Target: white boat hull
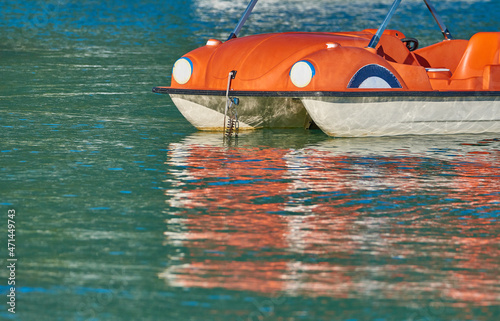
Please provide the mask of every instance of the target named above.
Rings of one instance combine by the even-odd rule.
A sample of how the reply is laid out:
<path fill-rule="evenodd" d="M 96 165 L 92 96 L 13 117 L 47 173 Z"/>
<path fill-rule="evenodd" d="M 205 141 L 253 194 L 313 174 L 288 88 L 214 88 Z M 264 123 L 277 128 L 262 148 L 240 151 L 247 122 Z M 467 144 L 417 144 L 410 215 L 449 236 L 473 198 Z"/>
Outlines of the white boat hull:
<path fill-rule="evenodd" d="M 239 126 L 239 130 L 250 130 L 260 128 L 291 128 L 308 127 L 308 122 L 310 119 L 300 99 L 289 97 L 247 96 L 238 96 L 240 102 L 236 109 L 238 114 Z M 226 97 L 213 95 L 192 95 L 170 94 L 173 102 L 184 117 L 195 127 L 200 130 L 209 131 L 222 131 L 224 126 L 224 111 L 226 103 Z"/>
<path fill-rule="evenodd" d="M 241 131 L 262 128 L 309 128 L 313 123 L 330 136 L 341 137 L 411 135 L 446 134 L 469 134 L 489 132 L 496 133 L 500 132 L 500 92 L 450 92 L 364 91 L 335 92 L 262 92 L 235 91 L 230 93 L 239 98 L 240 104 L 236 107 Z M 206 91 L 201 93 L 163 92 L 158 89 L 158 93 L 168 93 L 179 110 L 188 121 L 199 130 L 212 131 L 222 131 L 224 126 L 224 113 L 226 98 L 223 93 Z"/>
<path fill-rule="evenodd" d="M 406 96 L 380 97 L 375 96 L 355 97 L 328 96 L 324 97 L 304 97 L 302 101 L 307 111 L 317 126 L 330 136 L 341 137 L 409 135 L 446 134 L 496 132 L 500 132 L 500 96 L 467 96 L 463 95 L 440 97 L 436 95 L 432 96 Z"/>

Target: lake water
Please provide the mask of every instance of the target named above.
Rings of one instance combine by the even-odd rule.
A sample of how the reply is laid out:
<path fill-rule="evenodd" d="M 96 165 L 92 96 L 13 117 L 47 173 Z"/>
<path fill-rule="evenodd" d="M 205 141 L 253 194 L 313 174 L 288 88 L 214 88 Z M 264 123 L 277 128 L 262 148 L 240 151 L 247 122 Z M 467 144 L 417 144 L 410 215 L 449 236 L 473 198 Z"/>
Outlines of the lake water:
<path fill-rule="evenodd" d="M 500 313 L 500 134 L 346 139 L 333 139 L 316 130 L 262 130 L 241 134 L 238 140 L 224 141 L 221 134 L 197 132 L 180 114 L 167 96 L 151 94 L 152 86 L 169 85 L 172 65 L 178 57 L 213 38 L 226 39 L 246 6 L 246 1 L 18 1 L 2 0 L 0 11 L 0 196 L 1 225 L 0 320 L 167 320 L 171 321 L 294 320 L 497 320 Z M 333 31 L 377 28 L 390 4 L 390 0 L 317 1 L 261 0 L 241 34 L 278 31 Z M 476 31 L 498 31 L 500 1 L 434 1 L 456 38 L 468 38 Z M 405 1 L 389 26 L 419 39 L 423 46 L 441 38 L 440 32 L 422 1 Z M 15 254 L 15 315 L 9 309 L 9 253 Z M 15 210 L 15 249 L 8 250 L 8 211 Z"/>

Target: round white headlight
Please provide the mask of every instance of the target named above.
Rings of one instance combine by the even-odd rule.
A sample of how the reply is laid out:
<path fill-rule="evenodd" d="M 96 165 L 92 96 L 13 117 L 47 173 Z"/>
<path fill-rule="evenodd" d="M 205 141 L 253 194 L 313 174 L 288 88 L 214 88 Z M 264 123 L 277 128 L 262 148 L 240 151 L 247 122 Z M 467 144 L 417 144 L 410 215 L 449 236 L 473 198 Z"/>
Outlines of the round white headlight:
<path fill-rule="evenodd" d="M 173 67 L 173 71 L 172 73 L 175 80 L 178 84 L 184 84 L 188 82 L 191 77 L 193 70 L 193 65 L 190 59 L 185 57 L 182 57 L 176 61 Z"/>
<path fill-rule="evenodd" d="M 315 70 L 313 65 L 307 61 L 303 60 L 295 63 L 292 67 L 290 71 L 290 78 L 293 84 L 297 87 L 302 88 L 308 86 L 315 74 Z"/>

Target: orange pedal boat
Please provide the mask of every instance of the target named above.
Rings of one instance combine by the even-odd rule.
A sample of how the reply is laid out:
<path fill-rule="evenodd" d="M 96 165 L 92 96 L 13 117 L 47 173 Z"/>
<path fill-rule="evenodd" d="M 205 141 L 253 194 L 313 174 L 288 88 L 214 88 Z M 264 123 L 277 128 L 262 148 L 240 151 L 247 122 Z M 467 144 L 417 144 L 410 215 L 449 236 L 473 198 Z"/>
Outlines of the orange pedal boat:
<path fill-rule="evenodd" d="M 500 132 L 500 32 L 478 32 L 468 40 L 454 39 L 429 0 L 423 0 L 438 24 L 444 36 L 444 41 L 419 49 L 417 39 L 406 37 L 401 31 L 385 29 L 401 1 L 394 0 L 387 16 L 378 29 L 369 29 L 358 32 L 291 32 L 254 35 L 238 38 L 237 35 L 258 0 L 252 0 L 235 29 L 226 41 L 211 39 L 205 45 L 186 54 L 175 62 L 170 87 L 161 86 L 152 88 L 155 93 L 169 94 L 177 108 L 190 123 L 200 130 L 223 130 L 230 134 L 241 129 L 310 127 L 316 125 L 330 136 L 343 137 L 418 134 L 442 134 Z"/>

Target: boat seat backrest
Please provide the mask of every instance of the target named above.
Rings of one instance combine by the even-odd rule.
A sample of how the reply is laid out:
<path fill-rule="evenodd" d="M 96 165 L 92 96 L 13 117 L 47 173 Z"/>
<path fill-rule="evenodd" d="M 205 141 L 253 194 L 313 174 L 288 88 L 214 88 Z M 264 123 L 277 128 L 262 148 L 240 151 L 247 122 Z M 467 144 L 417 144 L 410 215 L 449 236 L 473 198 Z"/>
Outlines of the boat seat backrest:
<path fill-rule="evenodd" d="M 377 51 L 377 54 L 385 59 L 390 62 L 413 65 L 411 64 L 418 64 L 414 56 L 408 49 L 404 43 L 398 38 L 392 35 L 384 34 L 381 38 L 379 44 L 380 44 Z"/>
<path fill-rule="evenodd" d="M 456 70 L 451 79 L 466 79 L 476 77 L 482 77 L 485 67 L 489 65 L 496 65 L 500 64 L 500 32 L 481 32 L 476 34 L 470 39 L 466 49 L 462 58 L 458 65 Z"/>
<path fill-rule="evenodd" d="M 453 73 L 454 73 L 467 47 L 468 40 L 446 40 L 418 49 L 413 52 L 418 62 L 422 67 L 429 68 L 444 68 L 448 69 Z"/>

